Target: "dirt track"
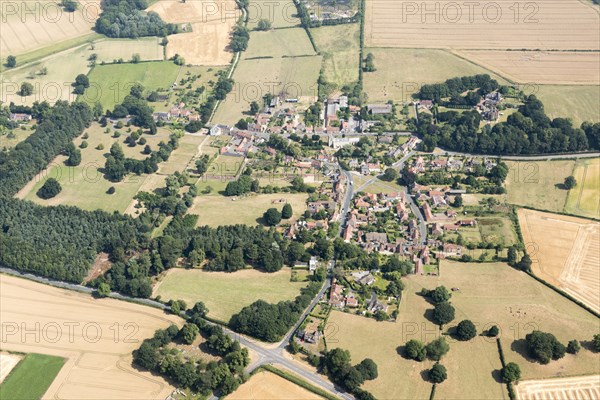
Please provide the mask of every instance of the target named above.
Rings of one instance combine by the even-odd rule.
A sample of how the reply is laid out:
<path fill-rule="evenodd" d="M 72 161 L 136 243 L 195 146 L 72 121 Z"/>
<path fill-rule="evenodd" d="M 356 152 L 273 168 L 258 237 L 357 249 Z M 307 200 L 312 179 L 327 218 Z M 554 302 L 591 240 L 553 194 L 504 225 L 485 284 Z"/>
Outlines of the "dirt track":
<path fill-rule="evenodd" d="M 46 393 L 43 398 L 80 400 L 89 399 L 164 399 L 174 389 L 162 379 L 149 373 L 136 370 L 131 365 L 131 354 L 140 344 L 142 340 L 152 335 L 156 329 L 165 327 L 174 322 L 180 324 L 180 320 L 155 309 L 110 299 L 97 300 L 87 295 L 59 289 L 5 275 L 0 275 L 0 322 L 3 328 L 2 350 L 39 353 L 65 357 L 67 361 Z"/>

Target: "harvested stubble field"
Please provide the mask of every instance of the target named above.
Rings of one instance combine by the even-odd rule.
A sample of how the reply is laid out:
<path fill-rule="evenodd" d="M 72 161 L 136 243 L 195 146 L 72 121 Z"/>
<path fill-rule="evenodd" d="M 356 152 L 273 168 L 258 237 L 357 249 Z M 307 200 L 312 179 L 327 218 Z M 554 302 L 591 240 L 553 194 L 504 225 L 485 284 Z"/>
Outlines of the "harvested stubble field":
<path fill-rule="evenodd" d="M 600 375 L 594 375 L 592 376 L 587 376 L 567 378 L 550 379 L 523 381 L 514 386 L 518 400 L 557 400 L 586 399 L 596 399 L 600 398 Z"/>
<path fill-rule="evenodd" d="M 209 316 L 228 323 L 231 316 L 255 301 L 260 299 L 273 303 L 285 300 L 292 300 L 300 293 L 300 289 L 307 284 L 302 282 L 290 282 L 291 271 L 286 268 L 274 273 L 266 273 L 253 269 L 249 269 L 233 272 L 208 272 L 197 269 L 171 269 L 164 274 L 154 288 L 153 296 L 161 296 L 161 300 L 184 300 L 190 307 L 200 300 L 209 308 Z"/>
<path fill-rule="evenodd" d="M 176 54 L 182 55 L 188 64 L 199 65 L 225 65 L 230 63 L 233 55 L 228 49 L 230 33 L 242 13 L 237 7 L 235 0 L 196 0 L 184 2 L 176 0 L 160 0 L 150 6 L 147 10 L 155 12 L 168 22 L 182 24 L 191 23 L 191 31 L 168 36 L 167 57 L 171 58 Z"/>
<path fill-rule="evenodd" d="M 80 149 L 82 158 L 80 165 L 73 167 L 65 166 L 66 156 L 60 155 L 52 161 L 46 169 L 37 175 L 24 187 L 20 190 L 16 197 L 33 201 L 39 204 L 51 206 L 56 205 L 72 205 L 88 210 L 125 211 L 145 180 L 156 175 L 128 175 L 122 182 L 114 183 L 106 180 L 100 170 L 105 164 L 105 157 L 113 143 L 119 142 L 127 158 L 144 159 L 147 155 L 142 154 L 143 146 L 130 147 L 124 143 L 126 135 L 124 128 L 120 130 L 122 134 L 119 138 L 113 138 L 112 133 L 104 133 L 104 129 L 95 123 L 86 131 L 89 135 L 87 148 Z M 41 199 L 36 194 L 37 190 L 51 177 L 57 179 L 62 186 L 62 190 L 56 197 L 46 200 Z M 143 135 L 152 149 L 157 149 L 160 141 L 168 141 L 170 132 L 163 128 L 159 128 L 159 133 L 155 135 Z M 77 138 L 73 141 L 77 147 L 81 144 L 83 138 Z M 105 192 L 111 187 L 115 187 L 116 192 L 110 195 Z M 103 150 L 95 149 L 100 143 L 104 146 Z"/>
<path fill-rule="evenodd" d="M 558 212 L 562 212 L 567 198 L 568 191 L 564 189 L 560 186 L 566 177 L 572 175 L 575 165 L 575 160 L 552 160 L 550 161 L 505 161 L 509 168 L 509 173 L 505 182 L 507 193 L 507 203 L 524 206 Z"/>
<path fill-rule="evenodd" d="M 323 56 L 324 75 L 327 81 L 336 84 L 340 87 L 346 84 L 352 83 L 358 81 L 359 59 L 358 55 L 359 51 L 360 24 L 342 24 L 334 26 L 324 26 L 311 30 L 313 36 L 319 51 Z"/>
<path fill-rule="evenodd" d="M 52 287 L 2 274 L 0 281 L 2 300 L 0 304 L 0 320 L 3 326 L 13 325 L 16 329 L 15 334 L 7 335 L 2 344 L 4 350 L 28 353 L 33 352 L 67 358 L 66 362 L 45 394 L 43 398 L 72 399 L 153 399 L 165 398 L 174 389 L 160 377 L 133 368 L 131 354 L 145 338 L 151 337 L 156 329 L 167 327 L 170 323 L 182 324 L 181 320 L 156 309 L 110 299 L 99 300 L 83 294 Z M 38 335 L 30 334 L 22 336 L 20 330 L 25 328 L 31 331 L 37 330 Z"/>
<path fill-rule="evenodd" d="M 273 373 L 265 371 L 260 371 L 254 375 L 234 392 L 226 397 L 229 400 L 296 400 L 300 399 L 305 400 L 316 400 L 321 399 L 321 397 Z"/>
<path fill-rule="evenodd" d="M 313 56 L 315 53 L 311 43 L 304 29 L 300 28 L 290 28 L 288 29 L 274 30 L 263 32 L 253 31 L 250 35 L 250 39 L 248 48 L 242 55 L 243 59 L 248 59 L 266 57 L 277 58 L 282 57 Z"/>
<path fill-rule="evenodd" d="M 600 159 L 582 159 L 577 161 L 573 175 L 577 182 L 576 188 L 570 189 L 565 207 L 566 212 L 596 219 L 600 218 Z"/>
<path fill-rule="evenodd" d="M 21 361 L 22 357 L 21 355 L 8 353 L 0 352 L 0 383 L 2 383 L 16 365 Z"/>
<path fill-rule="evenodd" d="M 535 274 L 545 280 L 561 288 L 593 309 L 600 312 L 600 223 L 584 219 L 540 212 L 531 210 L 522 209 L 518 211 L 519 221 L 527 249 L 533 261 L 532 268 Z"/>
<path fill-rule="evenodd" d="M 541 4 L 533 3 L 521 3 L 517 5 L 511 0 L 501 0 L 490 5 L 482 4 L 470 5 L 451 1 L 437 2 L 433 0 L 416 3 L 388 0 L 368 0 L 366 6 L 365 40 L 368 46 L 416 48 L 485 49 L 503 50 L 508 49 L 520 49 L 599 50 L 600 46 L 598 10 L 592 3 L 575 0 L 545 2 Z"/>
<path fill-rule="evenodd" d="M 38 0 L 17 2 L 8 0 L 1 0 L 0 5 L 0 19 L 2 23 L 2 34 L 0 38 L 0 51 L 2 63 L 7 55 L 17 55 L 48 46 L 55 46 L 61 42 L 90 34 L 100 11 L 100 0 L 79 0 L 79 9 L 72 13 L 64 11 L 58 1 Z"/>
<path fill-rule="evenodd" d="M 196 198 L 188 213 L 198 215 L 198 226 L 208 225 L 214 227 L 222 225 L 232 225 L 237 224 L 258 225 L 263 215 L 268 209 L 273 207 L 281 210 L 286 201 L 291 204 L 294 214 L 292 219 L 299 217 L 306 209 L 307 194 L 299 193 L 294 194 L 284 193 L 251 195 L 243 197 L 224 197 L 216 193 L 209 195 L 201 195 Z M 284 202 L 277 202 L 283 198 Z"/>
<path fill-rule="evenodd" d="M 404 280 L 406 285 L 397 322 L 378 322 L 372 319 L 333 311 L 329 319 L 326 339 L 329 348 L 341 347 L 350 350 L 354 363 L 369 356 L 379 365 L 379 377 L 363 385 L 378 398 L 429 398 L 431 384 L 424 381 L 425 371 L 432 366 L 431 360 L 421 363 L 405 359 L 399 353 L 407 340 L 414 339 L 428 342 L 440 336 L 437 326 L 428 319 L 428 312 L 433 306 L 417 294 L 423 287 L 430 289 L 442 285 L 461 289 L 452 293 L 451 301 L 456 310 L 456 319 L 444 329 L 453 327 L 462 319 L 471 319 L 476 325 L 479 333 L 495 324 L 501 329 L 501 338 L 507 361 L 517 362 L 521 367 L 523 379 L 540 379 L 566 375 L 597 374 L 600 370 L 599 355 L 583 349 L 577 356 L 570 355 L 546 365 L 530 362 L 524 354 L 523 338 L 534 329 L 552 332 L 563 344 L 572 339 L 589 340 L 598 327 L 598 320 L 586 311 L 530 277 L 501 263 L 462 263 L 442 261 L 439 276 L 409 276 Z M 440 362 L 448 368 L 448 379 L 436 388 L 436 397 L 454 399 L 508 398 L 506 387 L 499 379 L 500 361 L 495 340 L 480 336 L 468 342 L 458 342 L 447 336 L 451 350 Z"/>
<path fill-rule="evenodd" d="M 408 102 L 412 101 L 412 95 L 418 92 L 421 85 L 440 82 L 453 77 L 488 73 L 503 83 L 507 82 L 492 72 L 484 68 L 459 57 L 445 50 L 425 49 L 408 49 L 374 47 L 365 49 L 365 54 L 372 53 L 375 57 L 374 61 L 376 72 L 363 73 L 365 92 L 369 94 L 369 99 L 373 101 L 386 101 L 391 100 Z"/>
<path fill-rule="evenodd" d="M 318 90 L 317 81 L 321 66 L 322 56 L 309 56 L 305 57 L 295 57 L 260 59 L 249 60 L 241 59 L 233 75 L 235 82 L 233 90 L 219 106 L 213 120 L 224 124 L 233 125 L 244 116 L 243 112 L 248 111 L 251 102 L 256 101 L 260 102 L 265 94 L 270 93 L 287 97 L 299 98 L 300 102 L 297 107 L 305 107 L 315 102 Z"/>
<path fill-rule="evenodd" d="M 459 55 L 470 60 L 515 82 L 523 84 L 534 82 L 541 84 L 581 85 L 581 84 L 594 85 L 600 84 L 600 53 L 596 52 L 509 51 L 485 50 L 458 51 Z"/>

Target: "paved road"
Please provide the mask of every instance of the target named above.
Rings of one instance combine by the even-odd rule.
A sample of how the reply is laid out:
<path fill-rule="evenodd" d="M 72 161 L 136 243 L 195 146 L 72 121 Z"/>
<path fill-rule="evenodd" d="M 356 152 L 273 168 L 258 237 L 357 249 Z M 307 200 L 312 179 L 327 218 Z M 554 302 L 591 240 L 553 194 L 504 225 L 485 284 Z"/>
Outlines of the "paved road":
<path fill-rule="evenodd" d="M 402 170 L 405 161 L 407 160 L 416 153 L 413 149 L 412 151 L 411 151 L 405 155 L 399 160 L 390 166 L 390 168 L 394 168 L 400 170 Z M 354 190 L 354 194 L 355 194 L 363 190 L 383 176 L 383 174 L 379 175 L 371 178 L 366 182 L 358 188 Z"/>

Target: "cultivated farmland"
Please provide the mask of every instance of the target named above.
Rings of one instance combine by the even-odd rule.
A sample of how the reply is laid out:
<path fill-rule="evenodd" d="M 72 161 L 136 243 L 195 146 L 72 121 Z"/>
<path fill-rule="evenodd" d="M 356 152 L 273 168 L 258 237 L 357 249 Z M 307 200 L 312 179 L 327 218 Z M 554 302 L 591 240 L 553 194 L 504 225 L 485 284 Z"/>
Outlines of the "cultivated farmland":
<path fill-rule="evenodd" d="M 316 54 L 304 29 L 300 28 L 289 28 L 291 29 L 274 30 L 263 32 L 253 31 L 250 36 L 249 47 L 242 55 L 243 59 L 248 59 L 264 57 L 277 58 L 285 56 L 288 57 L 307 56 L 308 55 L 312 56 Z"/>
<path fill-rule="evenodd" d="M 250 103 L 254 101 L 260 102 L 265 94 L 270 93 L 287 97 L 299 98 L 301 105 L 311 104 L 316 100 L 317 92 L 317 82 L 322 60 L 321 56 L 310 56 L 306 57 L 294 57 L 259 59 L 249 60 L 241 59 L 233 75 L 235 82 L 234 89 L 220 105 L 213 119 L 225 124 L 234 125 L 243 115 L 242 113 L 248 111 Z"/>
<path fill-rule="evenodd" d="M 566 378 L 549 379 L 525 381 L 519 382 L 515 387 L 518 400 L 535 400 L 539 399 L 552 400 L 587 399 L 593 399 L 600 398 L 600 376 L 599 375 L 589 376 Z"/>
<path fill-rule="evenodd" d="M 600 159 L 580 159 L 577 162 L 573 175 L 577 182 L 577 186 L 569 191 L 567 202 L 564 208 L 566 212 L 583 216 L 595 218 L 600 218 Z"/>
<path fill-rule="evenodd" d="M 408 102 L 412 101 L 411 95 L 419 91 L 421 85 L 429 83 L 437 83 L 453 77 L 488 73 L 503 83 L 507 82 L 486 69 L 454 55 L 444 50 L 422 49 L 366 48 L 365 54 L 371 53 L 375 56 L 374 63 L 377 71 L 364 73 L 364 88 L 371 101 L 386 101 L 391 100 Z"/>
<path fill-rule="evenodd" d="M 350 350 L 354 363 L 366 357 L 372 358 L 379 365 L 379 377 L 364 384 L 364 388 L 379 398 L 428 398 L 431 384 L 424 381 L 422 373 L 431 367 L 431 361 L 420 363 L 408 360 L 401 356 L 405 342 L 412 339 L 430 342 L 441 334 L 437 326 L 427 318 L 427 310 L 433 307 L 417 293 L 423 288 L 431 289 L 437 286 L 456 287 L 461 290 L 452 293 L 451 301 L 456 310 L 456 319 L 445 328 L 450 328 L 463 319 L 471 319 L 476 325 L 479 333 L 493 325 L 498 325 L 507 362 L 517 362 L 521 367 L 523 379 L 540 379 L 563 375 L 596 374 L 600 371 L 598 354 L 583 349 L 577 356 L 570 355 L 546 365 L 530 362 L 524 355 L 524 336 L 535 329 L 551 332 L 563 343 L 571 339 L 588 340 L 597 329 L 598 320 L 586 311 L 530 277 L 501 263 L 472 264 L 442 261 L 439 276 L 410 276 L 403 280 L 406 284 L 397 322 L 378 322 L 372 319 L 333 311 L 326 331 L 328 348 L 340 347 Z M 448 380 L 437 386 L 436 397 L 457 399 L 508 398 L 506 387 L 497 378 L 501 365 L 495 340 L 479 336 L 468 342 L 458 342 L 448 337 L 451 351 L 440 361 L 448 368 Z"/>
<path fill-rule="evenodd" d="M 0 17 L 2 24 L 2 34 L 0 40 L 0 51 L 2 63 L 7 55 L 18 55 L 48 46 L 55 46 L 61 42 L 91 34 L 94 25 L 100 11 L 100 2 L 96 0 L 79 0 L 79 9 L 72 13 L 64 11 L 57 1 L 40 0 L 16 2 L 7 0 L 1 0 L 0 5 Z"/>
<path fill-rule="evenodd" d="M 546 113 L 552 118 L 561 117 L 567 117 L 571 118 L 577 127 L 584 121 L 600 122 L 600 91 L 597 86 L 571 86 L 549 85 L 540 85 L 532 87 L 533 92 L 544 104 Z"/>
<path fill-rule="evenodd" d="M 517 83 L 526 84 L 533 82 L 540 84 L 587 85 L 600 85 L 600 53 L 594 52 L 561 52 L 525 51 L 472 50 L 458 52 L 462 56 Z"/>
<path fill-rule="evenodd" d="M 131 87 L 136 83 L 142 84 L 146 90 L 161 89 L 168 89 L 176 80 L 178 75 L 179 67 L 172 62 L 168 61 L 161 62 L 147 62 L 135 64 L 121 64 L 99 65 L 93 68 L 89 74 L 90 86 L 83 97 L 84 101 L 90 104 L 97 102 L 101 103 L 104 109 L 111 109 L 117 104 L 122 102 L 125 96 L 129 94 Z"/>
<path fill-rule="evenodd" d="M 600 46 L 600 38 L 597 34 L 600 25 L 597 8 L 590 2 L 582 2 L 575 0 L 548 2 L 542 5 L 521 3 L 516 8 L 511 0 L 501 0 L 490 6 L 479 4 L 470 9 L 468 5 L 449 2 L 436 2 L 432 0 L 418 3 L 407 3 L 388 0 L 367 0 L 366 13 L 365 40 L 368 46 L 416 48 L 487 49 L 521 49 L 598 50 Z"/>
<path fill-rule="evenodd" d="M 265 371 L 261 371 L 251 376 L 252 377 L 243 384 L 233 393 L 227 396 L 227 400 L 295 400 L 299 399 L 308 400 L 314 400 L 321 399 L 321 397 L 273 373 Z"/>
<path fill-rule="evenodd" d="M 291 271 L 285 268 L 275 273 L 266 273 L 251 269 L 232 272 L 207 272 L 197 269 L 171 269 L 161 278 L 155 287 L 153 296 L 161 296 L 162 300 L 175 300 L 182 299 L 190 306 L 199 301 L 203 301 L 209 310 L 209 316 L 223 321 L 228 322 L 231 316 L 255 301 L 260 299 L 273 303 L 285 300 L 293 300 L 306 284 L 301 282 L 290 282 Z"/>
<path fill-rule="evenodd" d="M 249 195 L 244 197 L 224 197 L 215 193 L 216 194 L 198 196 L 189 211 L 190 214 L 198 215 L 198 226 L 208 225 L 214 227 L 221 225 L 229 225 L 238 224 L 255 225 L 259 224 L 265 211 L 270 208 L 274 207 L 280 210 L 286 202 L 290 203 L 294 212 L 293 218 L 299 217 L 306 209 L 306 202 L 308 195 L 301 193 L 294 194 L 284 193 Z M 281 198 L 285 202 L 278 202 Z"/>
<path fill-rule="evenodd" d="M 510 170 L 505 182 L 507 193 L 507 202 L 517 205 L 533 207 L 550 211 L 562 212 L 567 198 L 568 191 L 562 188 L 561 185 L 566 177 L 572 175 L 575 164 L 574 160 L 553 160 L 551 161 L 508 161 L 506 162 Z"/>
<path fill-rule="evenodd" d="M 3 326 L 14 325 L 17 330 L 14 334 L 8 335 L 2 344 L 3 350 L 27 353 L 39 353 L 66 358 L 66 362 L 46 392 L 43 398 L 79 399 L 134 399 L 165 398 L 174 389 L 160 377 L 132 368 L 132 351 L 138 347 L 143 339 L 151 337 L 156 329 L 167 327 L 170 323 L 182 324 L 181 320 L 155 309 L 110 299 L 97 300 L 87 295 L 60 289 L 9 276 L 3 275 L 0 284 L 2 299 L 0 306 L 0 320 Z M 38 339 L 32 334 L 21 336 L 19 329 L 38 330 Z"/>
<path fill-rule="evenodd" d="M 359 50 L 360 24 L 342 24 L 334 26 L 324 26 L 311 30 L 313 36 L 319 51 L 323 56 L 324 75 L 327 81 L 336 84 L 340 87 L 344 85 L 356 82 L 358 78 L 359 60 L 358 54 Z"/>
<path fill-rule="evenodd" d="M 23 358 L 7 378 L 0 386 L 0 396 L 5 399 L 37 399 L 42 397 L 57 375 L 63 366 L 65 362 L 64 358 L 39 354 L 27 354 Z"/>
<path fill-rule="evenodd" d="M 184 32 L 168 37 L 169 42 L 167 46 L 167 57 L 171 58 L 176 54 L 182 55 L 188 64 L 201 65 L 225 65 L 230 63 L 232 54 L 228 49 L 230 33 L 241 14 L 234 0 L 215 1 L 211 0 L 197 0 L 185 2 L 173 0 L 159 0 L 147 9 L 150 11 L 154 11 L 166 21 L 183 25 L 190 24 L 192 29 L 188 28 Z"/>
<path fill-rule="evenodd" d="M 526 247 L 533 261 L 532 269 L 535 274 L 561 288 L 593 309 L 600 312 L 600 223 L 578 218 L 558 215 L 530 210 L 522 209 L 518 213 L 521 227 Z"/>

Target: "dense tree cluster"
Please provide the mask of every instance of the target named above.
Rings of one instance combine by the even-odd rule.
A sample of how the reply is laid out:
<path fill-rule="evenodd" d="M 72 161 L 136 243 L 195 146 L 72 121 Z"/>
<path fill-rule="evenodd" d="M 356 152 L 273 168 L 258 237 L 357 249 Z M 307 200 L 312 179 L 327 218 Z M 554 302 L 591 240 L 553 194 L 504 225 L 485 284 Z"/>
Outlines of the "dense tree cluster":
<path fill-rule="evenodd" d="M 61 192 L 62 188 L 59 182 L 54 178 L 49 178 L 39 189 L 35 194 L 40 198 L 45 199 L 49 199 L 54 197 Z"/>
<path fill-rule="evenodd" d="M 97 32 L 113 38 L 135 38 L 149 36 L 157 36 L 164 37 L 178 32 L 178 28 L 176 24 L 166 23 L 161 19 L 159 15 L 153 12 L 143 12 L 147 8 L 147 4 L 145 0 L 103 0 L 101 3 L 102 12 L 96 22 L 95 28 Z"/>
<path fill-rule="evenodd" d="M 364 396 L 360 387 L 366 380 L 372 380 L 377 378 L 378 374 L 377 364 L 371 359 L 364 359 L 358 364 L 353 366 L 351 363 L 351 357 L 349 351 L 339 348 L 335 348 L 325 353 L 321 358 L 319 364 L 320 370 L 324 373 L 329 375 L 333 382 L 338 384 L 350 392 L 359 395 Z"/>
<path fill-rule="evenodd" d="M 214 393 L 224 396 L 234 391 L 244 379 L 244 369 L 250 362 L 248 350 L 240 346 L 239 342 L 232 340 L 219 326 L 209 325 L 204 320 L 191 318 L 197 322 L 187 323 L 180 330 L 173 324 L 166 329 L 157 330 L 152 338 L 144 340 L 142 344 L 134 353 L 134 363 L 146 369 L 163 375 L 180 387 L 187 388 L 200 393 L 207 397 Z M 196 337 L 199 332 L 205 337 L 208 348 L 222 358 L 218 361 L 212 361 L 207 363 L 202 360 L 186 357 L 179 349 L 167 346 L 170 342 L 180 340 L 184 343 L 191 344 Z"/>
<path fill-rule="evenodd" d="M 570 120 L 563 118 L 556 118 L 552 120 L 545 114 L 543 104 L 535 96 L 531 95 L 524 99 L 524 104 L 519 107 L 518 111 L 509 116 L 506 122 L 495 123 L 492 128 L 489 124 L 480 130 L 481 116 L 478 112 L 472 110 L 461 113 L 454 113 L 442 124 L 432 124 L 432 117 L 426 114 L 420 114 L 417 126 L 417 131 L 423 138 L 424 149 L 429 151 L 438 146 L 448 150 L 470 153 L 491 154 L 537 154 L 575 152 L 599 149 L 598 134 L 600 128 L 598 124 L 583 123 L 582 129 L 573 127 Z"/>
<path fill-rule="evenodd" d="M 464 92 L 477 89 L 481 91 L 481 93 L 489 93 L 499 88 L 498 82 L 485 73 L 480 75 L 459 77 L 449 79 L 442 83 L 428 84 L 422 85 L 418 95 L 419 99 L 435 100 L 439 102 L 441 99 L 446 98 L 458 97 Z"/>
<path fill-rule="evenodd" d="M 405 355 L 410 359 L 418 361 L 424 361 L 428 357 L 433 360 L 439 361 L 449 350 L 449 345 L 443 336 L 426 345 L 420 341 L 415 339 L 409 340 L 405 345 Z"/>
<path fill-rule="evenodd" d="M 236 180 L 228 182 L 225 190 L 225 196 L 237 196 L 251 192 L 257 192 L 260 188 L 259 182 L 257 179 L 253 179 L 247 175 L 242 175 Z"/>
<path fill-rule="evenodd" d="M 51 109 L 46 109 L 38 115 L 38 124 L 35 132 L 26 139 L 15 146 L 11 151 L 0 151 L 0 196 L 12 196 L 38 173 L 44 169 L 55 157 L 67 148 L 74 138 L 81 134 L 84 129 L 89 126 L 92 120 L 92 113 L 89 107 L 83 103 L 74 103 L 70 104 L 60 101 Z"/>
<path fill-rule="evenodd" d="M 302 289 L 301 294 L 293 301 L 283 301 L 276 304 L 270 304 L 262 300 L 258 300 L 249 306 L 245 307 L 238 313 L 232 316 L 229 322 L 229 326 L 237 332 L 249 335 L 264 341 L 273 342 L 280 340 L 295 323 L 301 315 L 304 310 L 310 303 L 321 287 L 320 283 L 314 282 Z"/>
<path fill-rule="evenodd" d="M 556 338 L 553 334 L 535 330 L 527 335 L 525 339 L 527 344 L 529 355 L 536 360 L 543 364 L 547 364 L 552 360 L 557 360 L 565 356 L 566 347 L 556 339 Z"/>

